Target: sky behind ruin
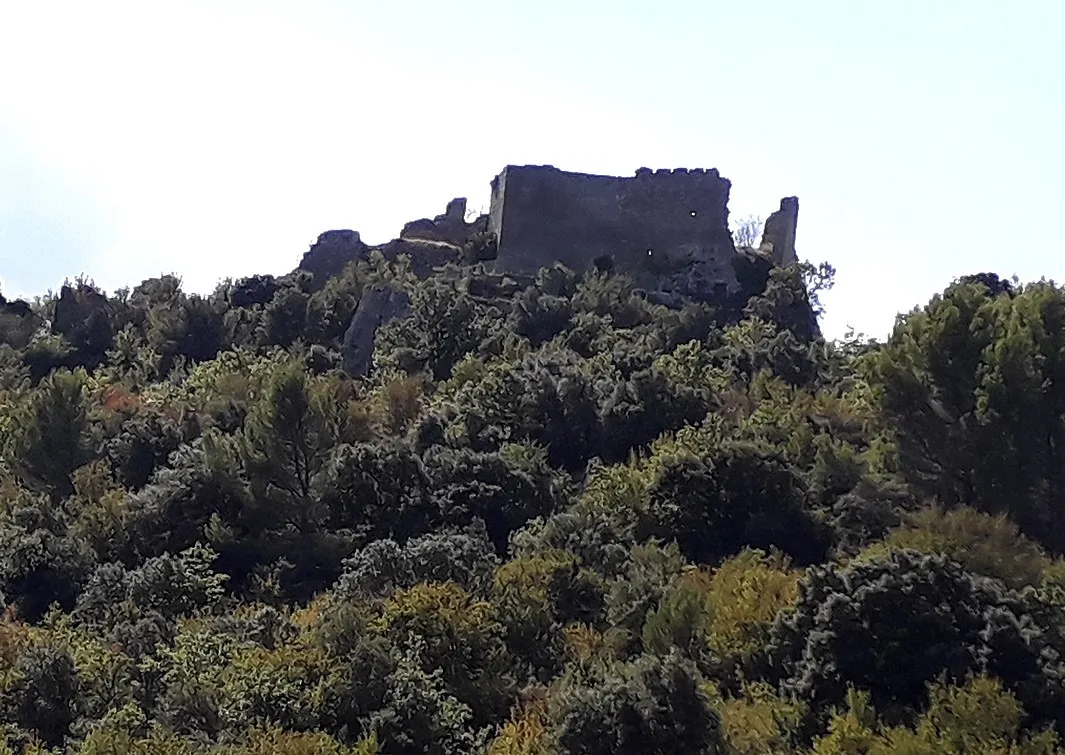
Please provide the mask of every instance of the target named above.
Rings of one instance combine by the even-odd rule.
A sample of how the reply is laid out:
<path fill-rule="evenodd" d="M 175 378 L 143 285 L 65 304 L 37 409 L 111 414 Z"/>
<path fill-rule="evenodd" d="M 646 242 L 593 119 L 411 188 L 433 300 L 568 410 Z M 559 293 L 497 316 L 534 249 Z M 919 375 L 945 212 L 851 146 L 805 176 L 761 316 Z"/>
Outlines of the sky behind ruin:
<path fill-rule="evenodd" d="M 826 332 L 838 337 L 849 327 L 883 338 L 899 312 L 923 303 L 958 275 L 989 271 L 1008 277 L 1065 279 L 1065 255 L 1056 228 L 1065 205 L 1065 2 L 931 0 L 870 4 L 829 0 L 720 2 L 557 0 L 480 2 L 190 0 L 179 3 L 0 1 L 0 285 L 6 296 L 39 294 L 82 272 L 110 291 L 168 271 L 181 275 L 190 290 L 208 292 L 222 277 L 288 272 L 322 230 L 353 227 L 373 244 L 396 236 L 405 221 L 440 213 L 451 197 L 467 195 L 472 209 L 487 206 L 489 181 L 505 164 L 548 164 L 574 171 L 629 175 L 637 168 L 716 167 L 733 182 L 732 215 L 768 215 L 785 195 L 799 195 L 798 255 L 837 267 L 837 289 L 827 297 Z"/>

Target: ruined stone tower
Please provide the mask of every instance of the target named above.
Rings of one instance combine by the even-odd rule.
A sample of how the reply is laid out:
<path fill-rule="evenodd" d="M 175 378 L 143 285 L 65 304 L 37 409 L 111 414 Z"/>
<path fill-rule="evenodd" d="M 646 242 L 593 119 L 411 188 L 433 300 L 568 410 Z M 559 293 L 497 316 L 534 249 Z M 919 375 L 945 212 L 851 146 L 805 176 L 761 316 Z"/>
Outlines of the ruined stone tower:
<path fill-rule="evenodd" d="M 508 166 L 493 180 L 488 229 L 497 239 L 496 271 L 532 275 L 540 268 L 560 262 L 574 270 L 588 269 L 596 259 L 610 258 L 614 270 L 628 275 L 649 292 L 698 298 L 734 290 L 736 283 L 731 261 L 736 254 L 728 224 L 729 181 L 714 170 L 640 170 L 631 178 L 565 172 L 551 166 Z"/>
<path fill-rule="evenodd" d="M 740 292 L 735 265 L 738 256 L 729 227 L 728 203 L 731 184 L 714 169 L 637 170 L 631 178 L 568 172 L 549 166 L 508 166 L 492 180 L 490 213 L 467 222 L 465 198 L 452 199 L 444 214 L 407 223 L 397 239 L 375 246 L 365 245 L 355 231 L 327 231 L 303 257 L 299 268 L 312 274 L 314 285 L 319 287 L 349 264 L 377 253 L 390 260 L 407 256 L 415 276 L 430 276 L 448 264 L 483 264 L 503 286 L 526 286 L 540 269 L 560 263 L 573 270 L 607 269 L 629 276 L 651 301 L 678 307 L 688 300 L 727 302 Z M 409 303 L 406 294 L 383 284 L 364 294 L 344 338 L 344 368 L 351 374 L 365 374 L 370 365 L 375 331 L 385 322 L 405 314 Z M 758 253 L 776 265 L 794 263 L 798 200 L 788 196 L 766 222 Z"/>
<path fill-rule="evenodd" d="M 783 266 L 789 265 L 797 261 L 795 246 L 795 239 L 797 227 L 798 205 L 798 197 L 788 197 L 781 200 L 780 208 L 769 216 L 764 226 L 760 246 L 760 250 L 771 258 L 775 264 Z"/>

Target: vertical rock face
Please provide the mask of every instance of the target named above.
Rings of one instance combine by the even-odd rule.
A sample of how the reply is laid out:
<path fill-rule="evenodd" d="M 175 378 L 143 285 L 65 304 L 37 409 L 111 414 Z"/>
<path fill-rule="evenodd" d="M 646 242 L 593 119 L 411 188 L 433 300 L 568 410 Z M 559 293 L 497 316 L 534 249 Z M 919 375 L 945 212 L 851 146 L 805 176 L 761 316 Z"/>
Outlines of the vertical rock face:
<path fill-rule="evenodd" d="M 781 200 L 779 210 L 771 214 L 765 223 L 760 248 L 764 253 L 768 254 L 775 264 L 784 266 L 789 265 L 797 261 L 795 246 L 798 210 L 798 197 L 788 197 Z"/>
<path fill-rule="evenodd" d="M 647 292 L 701 299 L 710 298 L 721 291 L 732 292 L 737 286 L 732 262 L 736 254 L 728 224 L 729 181 L 714 170 L 639 170 L 634 177 L 614 177 L 565 172 L 550 166 L 509 166 L 492 182 L 492 201 L 487 225 L 497 238 L 496 270 L 529 275 L 542 267 L 559 262 L 579 271 L 609 260 L 613 270 L 630 276 Z"/>

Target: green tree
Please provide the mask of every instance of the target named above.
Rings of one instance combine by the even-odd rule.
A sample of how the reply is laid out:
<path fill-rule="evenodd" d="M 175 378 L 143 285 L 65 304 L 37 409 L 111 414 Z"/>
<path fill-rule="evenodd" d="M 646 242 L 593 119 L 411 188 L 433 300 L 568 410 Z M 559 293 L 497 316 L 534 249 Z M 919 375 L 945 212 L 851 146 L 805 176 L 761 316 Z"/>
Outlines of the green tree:
<path fill-rule="evenodd" d="M 1061 683 L 1063 640 L 1058 609 L 1041 604 L 1033 594 L 1009 592 L 999 581 L 972 575 L 941 556 L 901 551 L 867 562 L 811 568 L 800 584 L 800 596 L 793 611 L 781 616 L 773 629 L 769 652 L 783 689 L 808 702 L 816 712 L 844 702 L 848 685 L 868 692 L 874 705 L 891 723 L 924 706 L 927 684 L 943 676 L 948 681 L 963 681 L 968 674 L 984 670 L 1001 678 L 1033 715 L 1061 719 L 1060 707 L 1065 691 Z"/>
<path fill-rule="evenodd" d="M 719 716 L 712 708 L 701 677 L 693 665 L 674 652 L 663 656 L 644 656 L 631 663 L 592 671 L 583 678 L 576 677 L 552 696 L 550 714 L 555 742 L 560 753 L 587 755 L 624 755 L 682 753 L 714 755 L 727 753 Z"/>
<path fill-rule="evenodd" d="M 80 712 L 79 681 L 74 662 L 65 648 L 43 643 L 32 645 L 18 656 L 11 671 L 11 675 L 0 695 L 0 710 L 5 721 L 13 722 L 40 738 L 47 746 L 58 747 L 63 744 Z"/>
<path fill-rule="evenodd" d="M 15 424 L 15 430 L 5 449 L 5 455 L 11 464 L 20 471 L 25 482 L 44 489 L 57 501 L 73 492 L 73 472 L 91 459 L 91 449 L 88 433 L 88 420 L 85 373 L 81 370 L 73 372 L 61 370 L 44 380 L 31 397 Z"/>
<path fill-rule="evenodd" d="M 1003 515 L 995 516 L 980 513 L 966 507 L 950 510 L 924 509 L 909 516 L 904 525 L 892 530 L 884 541 L 867 548 L 861 557 L 869 559 L 890 549 L 907 549 L 924 553 L 940 553 L 959 563 L 971 572 L 997 578 L 1014 588 L 1019 589 L 1027 585 L 1038 586 L 1049 572 L 1052 562 L 1037 544 L 1020 534 L 1016 525 Z"/>
<path fill-rule="evenodd" d="M 269 381 L 264 396 L 250 411 L 241 434 L 241 451 L 253 498 L 272 506 L 271 514 L 304 530 L 314 516 L 311 494 L 313 480 L 327 451 L 335 442 L 322 396 L 313 392 L 302 366 L 294 361 L 279 368 Z"/>
<path fill-rule="evenodd" d="M 1047 282 L 1034 283 L 1014 292 L 996 291 L 981 282 L 959 282 L 937 296 L 925 307 L 901 319 L 887 345 L 864 358 L 869 377 L 878 389 L 883 409 L 895 431 L 902 474 L 918 489 L 949 507 L 963 503 L 992 514 L 1009 513 L 1026 533 L 1058 553 L 1065 548 L 1057 523 L 1063 514 L 1065 498 L 1065 291 Z"/>
<path fill-rule="evenodd" d="M 453 272 L 450 276 L 434 277 L 418 283 L 411 292 L 410 313 L 407 317 L 395 319 L 378 330 L 375 339 L 374 366 L 398 368 L 409 373 L 428 372 L 436 380 L 443 380 L 450 376 L 452 370 L 467 354 L 477 352 L 482 343 L 499 324 L 502 313 L 470 295 L 470 277 L 460 278 Z"/>
<path fill-rule="evenodd" d="M 471 722 L 479 727 L 501 719 L 506 713 L 514 683 L 510 670 L 510 661 L 504 641 L 504 628 L 497 618 L 492 603 L 472 596 L 454 583 L 421 583 L 411 588 L 398 591 L 385 601 L 380 620 L 373 626 L 398 645 L 416 653 L 425 672 L 440 671 L 447 688 L 470 712 Z"/>
<path fill-rule="evenodd" d="M 714 564 L 748 546 L 763 549 L 777 548 L 790 554 L 803 563 L 818 562 L 824 558 L 827 542 L 821 529 L 805 509 L 804 492 L 800 481 L 771 451 L 755 444 L 728 442 L 707 457 L 680 455 L 662 460 L 642 526 L 644 536 L 676 541 L 686 556 L 696 562 Z"/>

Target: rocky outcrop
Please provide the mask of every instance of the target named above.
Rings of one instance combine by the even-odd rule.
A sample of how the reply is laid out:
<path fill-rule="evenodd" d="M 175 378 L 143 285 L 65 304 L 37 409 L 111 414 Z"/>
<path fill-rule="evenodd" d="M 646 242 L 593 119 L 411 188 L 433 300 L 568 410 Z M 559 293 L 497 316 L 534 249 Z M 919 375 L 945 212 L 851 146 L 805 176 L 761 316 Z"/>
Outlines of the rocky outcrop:
<path fill-rule="evenodd" d="M 75 287 L 68 285 L 63 285 L 55 305 L 52 321 L 52 329 L 54 333 L 61 334 L 72 340 L 78 334 L 96 327 L 111 328 L 111 304 L 105 295 L 90 286 L 79 285 Z"/>
<path fill-rule="evenodd" d="M 230 286 L 228 292 L 229 305 L 236 307 L 248 307 L 267 304 L 273 299 L 278 287 L 276 278 L 271 275 L 255 275 L 238 281 Z"/>
<path fill-rule="evenodd" d="M 316 289 L 353 262 L 368 260 L 377 251 L 388 261 L 407 256 L 414 274 L 425 278 L 446 265 L 482 263 L 499 278 L 485 287 L 513 287 L 515 281 L 533 278 L 541 268 L 560 263 L 576 271 L 595 269 L 627 274 L 651 300 L 676 308 L 691 300 L 727 304 L 742 293 L 744 286 L 737 274 L 737 253 L 728 224 L 729 181 L 713 169 L 638 170 L 632 177 L 599 176 L 561 171 L 551 166 L 509 166 L 492 181 L 491 211 L 467 223 L 465 198 L 452 199 L 443 215 L 406 223 L 397 239 L 375 246 L 366 245 L 355 230 L 329 231 L 322 234 L 301 261 L 299 269 L 312 273 Z M 371 367 L 375 331 L 383 324 L 410 311 L 407 295 L 382 286 L 365 292 L 345 335 L 343 353 L 345 369 L 352 375 L 365 375 Z M 789 196 L 766 222 L 761 249 L 766 264 L 794 263 L 798 200 Z"/>
<path fill-rule="evenodd" d="M 331 230 L 321 234 L 314 245 L 304 255 L 297 269 L 312 273 L 313 279 L 313 288 L 320 289 L 329 278 L 340 275 L 349 263 L 369 259 L 371 247 L 362 242 L 359 232 L 351 230 Z"/>
<path fill-rule="evenodd" d="M 31 305 L 26 301 L 18 299 L 9 301 L 0 293 L 0 313 L 8 316 L 20 318 L 27 318 L 33 316 Z"/>
<path fill-rule="evenodd" d="M 359 233 L 351 230 L 335 230 L 323 233 L 302 259 L 297 271 L 310 272 L 313 277 L 312 289 L 318 290 L 332 277 L 340 275 L 349 264 L 368 260 L 377 251 L 389 262 L 405 256 L 409 259 L 412 273 L 425 278 L 447 264 L 461 261 L 462 248 L 449 240 L 422 238 L 416 230 L 412 236 L 398 238 L 381 245 L 371 246 L 362 242 Z M 410 302 L 405 294 L 384 285 L 364 292 L 345 334 L 342 349 L 343 367 L 350 375 L 365 376 L 371 369 L 374 337 L 378 328 L 394 318 L 406 315 Z M 247 290 L 243 288 L 237 294 L 243 297 L 254 297 L 262 287 L 257 285 Z M 448 210 L 452 218 L 464 211 L 465 199 Z"/>
<path fill-rule="evenodd" d="M 530 276 L 514 276 L 495 274 L 487 274 L 470 280 L 468 286 L 468 293 L 475 298 L 489 300 L 512 297 L 535 283 L 535 278 Z"/>
<path fill-rule="evenodd" d="M 425 277 L 430 275 L 437 269 L 451 263 L 458 263 L 461 259 L 461 249 L 449 243 L 415 239 L 407 239 L 399 238 L 372 248 L 372 251 L 379 251 L 386 260 L 393 261 L 404 255 L 409 258 L 412 271 L 420 277 Z"/>
<path fill-rule="evenodd" d="M 405 225 L 400 234 L 400 239 L 413 239 L 445 243 L 461 248 L 475 235 L 487 229 L 487 215 L 483 215 L 472 222 L 466 222 L 467 198 L 457 198 L 448 203 L 445 213 L 432 219 L 419 219 Z"/>
<path fill-rule="evenodd" d="M 462 245 L 446 240 L 423 238 L 417 235 L 397 238 L 383 244 L 371 246 L 364 243 L 358 232 L 350 230 L 333 230 L 321 234 L 317 241 L 303 257 L 297 269 L 311 273 L 313 277 L 313 289 L 320 289 L 329 278 L 340 275 L 349 264 L 369 260 L 374 252 L 380 252 L 386 260 L 393 261 L 402 256 L 409 257 L 414 274 L 424 277 L 431 274 L 434 270 L 447 264 L 459 262 L 462 257 Z M 467 229 L 476 228 L 477 224 L 467 224 Z"/>
<path fill-rule="evenodd" d="M 408 315 L 411 299 L 404 293 L 396 290 L 389 286 L 379 286 L 364 292 L 344 337 L 342 349 L 343 367 L 348 374 L 354 376 L 363 376 L 369 373 L 372 366 L 374 339 L 377 329 L 391 320 Z"/>

